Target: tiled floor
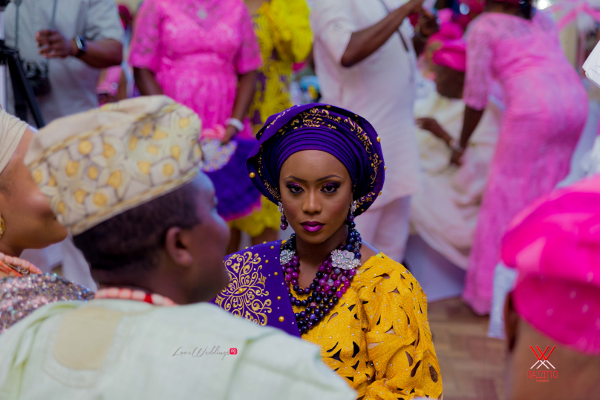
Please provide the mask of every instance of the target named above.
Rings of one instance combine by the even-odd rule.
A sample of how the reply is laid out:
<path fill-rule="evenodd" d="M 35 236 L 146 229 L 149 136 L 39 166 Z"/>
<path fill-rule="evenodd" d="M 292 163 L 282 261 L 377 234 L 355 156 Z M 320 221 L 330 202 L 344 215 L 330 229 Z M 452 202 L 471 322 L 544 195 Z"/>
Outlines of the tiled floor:
<path fill-rule="evenodd" d="M 503 399 L 504 393 L 503 389 L 505 354 L 505 341 L 487 338 L 488 317 L 476 316 L 459 298 L 429 303 L 428 314 L 435 347 L 440 365 L 443 380 L 445 400 L 490 400 Z"/>

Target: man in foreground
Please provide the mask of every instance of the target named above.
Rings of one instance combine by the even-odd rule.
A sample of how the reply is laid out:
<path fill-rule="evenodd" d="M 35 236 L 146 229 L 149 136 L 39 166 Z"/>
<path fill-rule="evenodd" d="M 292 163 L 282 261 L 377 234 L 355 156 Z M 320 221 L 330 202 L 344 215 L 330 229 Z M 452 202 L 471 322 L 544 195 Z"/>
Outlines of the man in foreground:
<path fill-rule="evenodd" d="M 354 399 L 355 393 L 319 360 L 317 347 L 292 338 L 277 330 L 265 328 L 231 316 L 211 304 L 202 303 L 215 297 L 228 283 L 222 263 L 229 237 L 227 224 L 217 215 L 213 187 L 208 178 L 199 171 L 201 155 L 197 141 L 200 131 L 200 120 L 192 111 L 163 96 L 124 101 L 105 108 L 58 120 L 42 130 L 32 143 L 26 161 L 43 193 L 48 196 L 59 221 L 70 228 L 77 246 L 82 250 L 101 289 L 91 302 L 61 302 L 41 308 L 0 336 L 0 399 L 186 399 L 195 398 L 220 399 Z"/>

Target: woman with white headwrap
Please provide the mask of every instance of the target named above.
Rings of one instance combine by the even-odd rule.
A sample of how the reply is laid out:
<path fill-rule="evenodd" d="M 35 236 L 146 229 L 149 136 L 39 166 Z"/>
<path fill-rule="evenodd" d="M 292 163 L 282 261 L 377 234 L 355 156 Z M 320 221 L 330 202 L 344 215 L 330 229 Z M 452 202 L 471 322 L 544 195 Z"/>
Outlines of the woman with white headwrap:
<path fill-rule="evenodd" d="M 35 178 L 24 164 L 24 158 L 34 133 L 26 123 L 0 110 L 0 334 L 14 323 L 39 307 L 53 301 L 91 298 L 93 294 L 83 287 L 63 279 L 53 274 L 41 274 L 40 270 L 27 261 L 18 258 L 25 249 L 42 248 L 61 241 L 66 237 L 67 231 L 56 219 L 47 199 L 41 192 L 35 183 Z"/>

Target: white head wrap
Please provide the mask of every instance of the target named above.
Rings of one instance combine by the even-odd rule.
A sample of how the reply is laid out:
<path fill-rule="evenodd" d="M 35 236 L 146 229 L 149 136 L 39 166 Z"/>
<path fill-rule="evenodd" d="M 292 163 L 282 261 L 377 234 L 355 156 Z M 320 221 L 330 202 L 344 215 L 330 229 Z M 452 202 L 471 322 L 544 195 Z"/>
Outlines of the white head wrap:
<path fill-rule="evenodd" d="M 4 170 L 12 158 L 24 134 L 28 127 L 28 124 L 0 109 L 0 173 Z"/>

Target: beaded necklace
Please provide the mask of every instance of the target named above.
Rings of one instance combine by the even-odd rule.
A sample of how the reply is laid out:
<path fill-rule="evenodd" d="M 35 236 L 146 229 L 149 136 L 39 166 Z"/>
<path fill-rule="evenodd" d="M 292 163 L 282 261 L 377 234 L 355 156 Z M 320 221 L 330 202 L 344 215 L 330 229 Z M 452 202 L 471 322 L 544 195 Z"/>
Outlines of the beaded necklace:
<path fill-rule="evenodd" d="M 34 265 L 27 261 L 14 257 L 10 256 L 0 253 L 0 271 L 12 277 L 19 277 L 31 275 L 37 275 L 42 274 L 42 271 Z"/>
<path fill-rule="evenodd" d="M 133 290 L 125 288 L 109 287 L 111 288 L 105 288 L 100 290 L 95 294 L 94 299 L 115 299 L 139 301 L 159 306 L 176 306 L 177 304 L 168 298 L 158 294 L 152 294 L 139 290 Z"/>
<path fill-rule="evenodd" d="M 302 334 L 307 332 L 321 321 L 334 307 L 351 285 L 351 281 L 356 274 L 356 268 L 360 267 L 362 239 L 358 231 L 354 229 L 355 223 L 351 219 L 348 224 L 350 229 L 346 245 L 332 251 L 319 267 L 315 278 L 308 288 L 302 288 L 298 286 L 299 266 L 299 258 L 296 254 L 296 237 L 293 233 L 289 240 L 283 244 L 280 258 L 280 262 L 285 278 L 291 304 L 305 309 L 299 313 L 295 313 L 297 325 Z M 301 300 L 295 297 L 292 290 L 300 295 L 310 294 L 307 299 Z"/>

